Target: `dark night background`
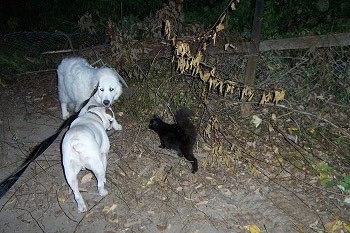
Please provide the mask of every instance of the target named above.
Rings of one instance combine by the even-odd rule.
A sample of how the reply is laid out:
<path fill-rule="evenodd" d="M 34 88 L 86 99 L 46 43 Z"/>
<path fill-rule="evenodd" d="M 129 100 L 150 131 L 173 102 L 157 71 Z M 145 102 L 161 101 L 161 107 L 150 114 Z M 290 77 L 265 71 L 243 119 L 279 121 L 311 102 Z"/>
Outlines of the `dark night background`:
<path fill-rule="evenodd" d="M 146 5 L 145 0 L 126 0 L 122 1 L 102 0 L 89 0 L 83 1 L 69 0 L 56 0 L 52 1 L 32 0 L 22 0 L 8 1 L 9 0 L 0 2 L 0 30 L 2 34 L 21 31 L 52 31 L 59 30 L 67 32 L 73 32 L 79 30 L 77 23 L 80 17 L 87 12 L 91 13 L 95 24 L 103 32 L 105 23 L 109 18 L 115 22 L 124 22 L 135 23 L 156 12 L 168 0 L 149 0 Z M 267 0 L 264 5 L 263 32 L 263 38 L 269 38 L 280 37 L 284 35 L 322 34 L 349 31 L 350 27 L 350 1 L 346 0 L 336 0 L 332 1 L 326 0 L 310 1 L 304 0 Z M 197 22 L 205 26 L 209 26 L 213 24 L 228 2 L 221 0 L 185 0 L 183 4 L 184 8 L 184 24 Z M 244 34 L 250 31 L 252 17 L 255 1 L 250 1 L 244 0 L 239 3 L 236 11 L 231 11 L 227 21 L 229 29 Z"/>

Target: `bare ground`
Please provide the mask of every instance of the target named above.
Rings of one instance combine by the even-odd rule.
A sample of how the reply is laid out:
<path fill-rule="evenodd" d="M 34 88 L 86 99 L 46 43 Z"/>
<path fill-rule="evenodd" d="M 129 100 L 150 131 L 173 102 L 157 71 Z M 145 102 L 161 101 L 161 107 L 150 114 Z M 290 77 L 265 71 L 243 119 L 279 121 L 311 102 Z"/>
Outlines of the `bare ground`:
<path fill-rule="evenodd" d="M 233 172 L 225 169 L 211 169 L 200 166 L 198 173 L 190 174 L 190 165 L 172 152 L 158 148 L 159 143 L 156 135 L 147 129 L 148 122 L 134 122 L 123 109 L 119 109 L 116 102 L 117 119 L 124 127 L 122 131 L 109 132 L 112 147 L 108 158 L 107 187 L 109 193 L 105 198 L 97 195 L 96 182 L 93 177 L 89 181 L 88 171 L 81 171 L 80 177 L 86 179 L 81 186 L 89 211 L 85 214 L 78 214 L 75 201 L 65 181 L 61 164 L 60 145 L 62 134 L 35 162 L 31 164 L 19 180 L 0 201 L 0 232 L 187 232 L 245 232 L 245 226 L 256 225 L 264 232 L 312 232 L 312 226 L 320 226 L 321 221 L 329 218 L 325 212 L 317 212 L 317 205 L 311 200 L 307 203 L 282 189 L 266 183 L 263 179 L 256 179 L 242 170 Z M 28 155 L 34 146 L 38 144 L 56 131 L 62 122 L 57 97 L 55 76 L 53 72 L 49 74 L 17 77 L 14 82 L 1 89 L 0 141 L 1 145 L 0 166 L 0 180 L 4 179 L 14 171 Z M 208 156 L 208 152 L 202 149 L 199 143 L 195 153 L 200 162 Z"/>

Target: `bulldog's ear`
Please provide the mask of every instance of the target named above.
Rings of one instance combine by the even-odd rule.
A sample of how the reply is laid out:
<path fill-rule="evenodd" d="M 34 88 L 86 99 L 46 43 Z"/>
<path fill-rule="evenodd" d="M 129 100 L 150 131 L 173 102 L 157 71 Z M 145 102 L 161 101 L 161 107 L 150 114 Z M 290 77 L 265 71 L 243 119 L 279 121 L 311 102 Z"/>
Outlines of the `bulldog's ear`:
<path fill-rule="evenodd" d="M 105 108 L 105 113 L 111 116 L 112 117 L 114 117 L 114 113 L 113 112 L 110 108 Z"/>
<path fill-rule="evenodd" d="M 91 105 L 88 107 L 88 111 L 89 110 L 95 107 L 99 107 L 95 105 Z"/>
<path fill-rule="evenodd" d="M 105 113 L 110 117 L 108 117 L 110 121 L 116 120 L 115 119 L 114 113 L 111 108 L 105 108 Z"/>

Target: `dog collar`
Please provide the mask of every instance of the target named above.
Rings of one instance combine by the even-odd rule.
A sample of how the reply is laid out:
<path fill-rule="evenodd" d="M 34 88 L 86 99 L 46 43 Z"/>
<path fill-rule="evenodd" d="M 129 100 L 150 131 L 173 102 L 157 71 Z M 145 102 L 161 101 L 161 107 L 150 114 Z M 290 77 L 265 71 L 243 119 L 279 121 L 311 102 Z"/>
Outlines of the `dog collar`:
<path fill-rule="evenodd" d="M 90 113 L 96 116 L 100 119 L 101 122 L 103 122 L 103 120 L 99 115 L 94 112 L 89 111 L 86 113 Z"/>

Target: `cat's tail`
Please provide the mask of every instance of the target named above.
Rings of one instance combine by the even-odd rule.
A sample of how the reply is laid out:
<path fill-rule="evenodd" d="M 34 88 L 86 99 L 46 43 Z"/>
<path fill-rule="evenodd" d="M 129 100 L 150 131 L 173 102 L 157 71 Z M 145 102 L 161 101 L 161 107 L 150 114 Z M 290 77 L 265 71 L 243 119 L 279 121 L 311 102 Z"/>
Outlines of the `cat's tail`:
<path fill-rule="evenodd" d="M 175 117 L 176 122 L 184 132 L 186 135 L 188 137 L 194 141 L 196 140 L 196 129 L 192 122 L 191 123 L 190 117 L 191 117 L 193 113 L 190 109 L 185 108 L 181 108 L 183 109 L 180 109 L 176 112 Z"/>

